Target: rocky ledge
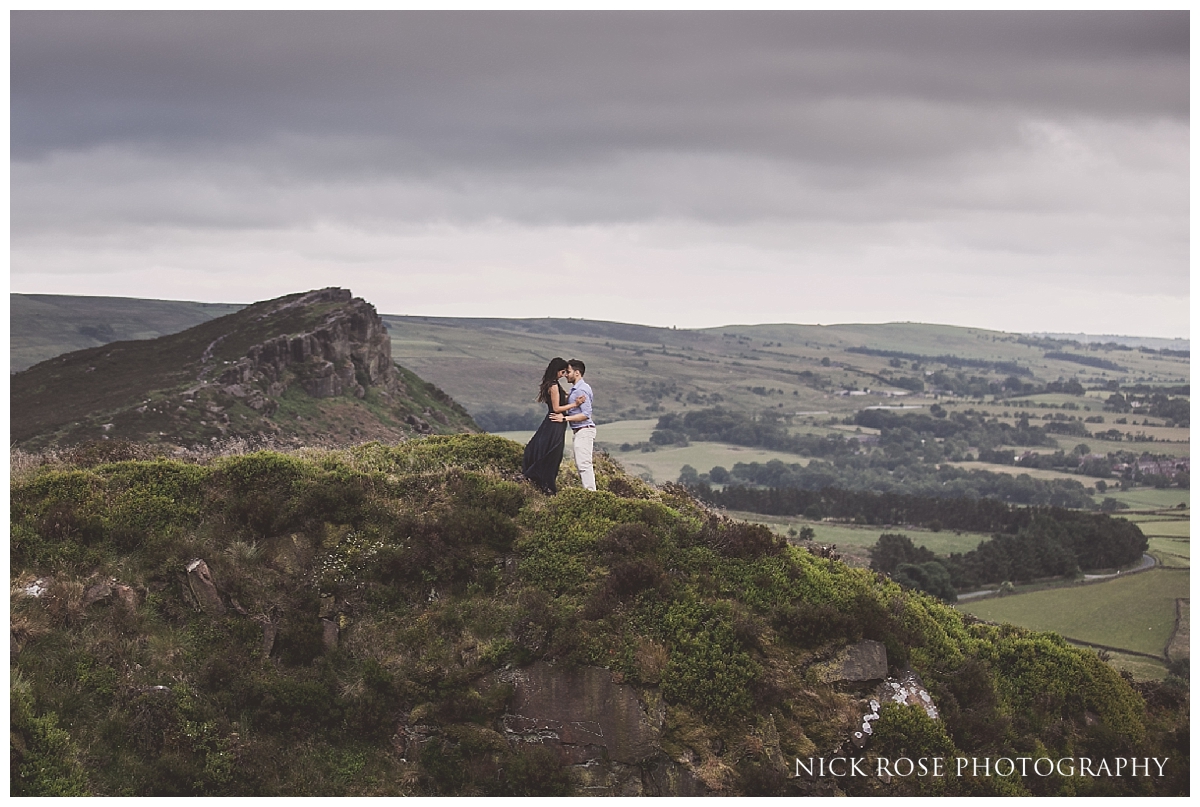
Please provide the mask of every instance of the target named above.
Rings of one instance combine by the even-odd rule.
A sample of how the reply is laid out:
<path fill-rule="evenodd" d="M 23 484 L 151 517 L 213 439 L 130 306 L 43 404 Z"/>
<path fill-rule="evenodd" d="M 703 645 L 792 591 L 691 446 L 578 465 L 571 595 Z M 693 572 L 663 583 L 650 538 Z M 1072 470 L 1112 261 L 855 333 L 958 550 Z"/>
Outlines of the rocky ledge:
<path fill-rule="evenodd" d="M 219 370 L 214 382 L 221 392 L 241 400 L 251 408 L 266 414 L 272 413 L 277 405 L 275 401 L 293 383 L 298 383 L 310 397 L 329 398 L 352 392 L 357 398 L 365 398 L 367 387 L 375 387 L 386 396 L 406 391 L 392 361 L 390 342 L 385 326 L 373 306 L 361 298 L 352 298 L 350 290 L 326 287 L 287 301 L 258 315 L 256 320 L 269 326 L 271 318 L 280 318 L 294 310 L 329 304 L 337 304 L 318 325 L 304 332 L 274 336 L 249 348 L 244 356 L 229 366 L 215 364 L 212 356 L 222 337 L 209 346 L 202 358 L 201 387 L 209 383 L 209 378 Z M 199 387 L 188 391 L 194 396 Z"/>

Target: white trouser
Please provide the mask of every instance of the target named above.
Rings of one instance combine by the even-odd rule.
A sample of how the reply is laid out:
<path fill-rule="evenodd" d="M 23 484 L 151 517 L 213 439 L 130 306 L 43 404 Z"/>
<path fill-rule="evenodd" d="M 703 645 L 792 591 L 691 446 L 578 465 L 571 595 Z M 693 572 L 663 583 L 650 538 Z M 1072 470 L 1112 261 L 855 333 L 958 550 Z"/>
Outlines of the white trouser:
<path fill-rule="evenodd" d="M 584 427 L 573 431 L 573 450 L 575 462 L 580 475 L 582 485 L 585 489 L 595 491 L 596 489 L 595 476 L 593 468 L 593 449 L 596 433 L 596 427 Z"/>

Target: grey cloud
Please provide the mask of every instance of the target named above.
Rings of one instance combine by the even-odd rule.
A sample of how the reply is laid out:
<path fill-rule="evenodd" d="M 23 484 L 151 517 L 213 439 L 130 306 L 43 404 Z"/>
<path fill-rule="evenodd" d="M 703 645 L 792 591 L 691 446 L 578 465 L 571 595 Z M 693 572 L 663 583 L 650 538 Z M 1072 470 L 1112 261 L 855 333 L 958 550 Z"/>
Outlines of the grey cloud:
<path fill-rule="evenodd" d="M 1097 282 L 1124 289 L 1137 271 L 1140 315 L 1175 295 L 1162 321 L 1187 322 L 1189 78 L 1188 12 L 774 12 L 768 13 L 230 12 L 14 12 L 11 17 L 12 272 L 25 283 L 53 274 L 72 289 L 88 276 L 120 278 L 126 294 L 161 276 L 198 287 L 222 289 L 204 271 L 256 274 L 258 265 L 287 267 L 255 288 L 284 294 L 302 277 L 356 288 L 426 267 L 419 293 L 442 313 L 455 313 L 462 297 L 438 286 L 454 271 L 455 287 L 479 289 L 476 314 L 529 300 L 506 300 L 483 266 L 515 272 L 539 285 L 579 248 L 622 289 L 665 267 L 670 289 L 703 278 L 687 305 L 696 312 L 691 324 L 721 324 L 725 299 L 741 299 L 744 322 L 763 301 L 737 284 L 744 270 L 788 289 L 761 316 L 832 320 L 833 303 L 878 318 L 933 318 L 938 287 L 957 300 L 976 298 L 959 316 L 992 316 L 1002 284 L 1008 309 L 981 323 L 1063 316 L 1060 301 L 1085 289 L 1097 308 L 1078 307 L 1068 330 L 1121 318 L 1119 295 L 1095 290 Z M 610 300 L 597 317 L 643 321 L 658 302 L 630 301 L 624 310 Z M 803 314 L 792 300 L 821 299 L 825 315 Z M 534 310 L 551 310 L 552 292 Z"/>
<path fill-rule="evenodd" d="M 126 141 L 201 144 L 213 139 L 255 139 L 285 130 L 381 136 L 408 144 L 434 161 L 493 162 L 581 158 L 624 150 L 745 150 L 788 158 L 840 160 L 927 157 L 982 140 L 1011 136 L 1011 127 L 940 121 L 929 109 L 942 106 L 941 117 L 966 118 L 982 107 L 1013 111 L 1184 118 L 1188 111 L 1186 12 L 941 13 L 791 12 L 787 13 L 207 12 L 15 12 L 12 19 L 13 150 L 22 159 L 47 150 Z"/>

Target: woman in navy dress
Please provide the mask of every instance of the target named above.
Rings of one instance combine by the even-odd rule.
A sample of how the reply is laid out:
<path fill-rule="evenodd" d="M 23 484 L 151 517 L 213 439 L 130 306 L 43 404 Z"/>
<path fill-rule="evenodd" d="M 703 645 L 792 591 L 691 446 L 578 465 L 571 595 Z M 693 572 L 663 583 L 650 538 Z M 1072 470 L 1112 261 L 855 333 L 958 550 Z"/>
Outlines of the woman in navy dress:
<path fill-rule="evenodd" d="M 564 451 L 566 422 L 553 422 L 549 418 L 550 413 L 567 411 L 570 407 L 565 393 L 557 381 L 566 374 L 567 362 L 556 356 L 547 366 L 540 384 L 537 400 L 548 406 L 547 418 L 543 420 L 537 431 L 525 448 L 523 464 L 523 475 L 544 491 L 551 494 L 557 493 L 556 481 Z"/>

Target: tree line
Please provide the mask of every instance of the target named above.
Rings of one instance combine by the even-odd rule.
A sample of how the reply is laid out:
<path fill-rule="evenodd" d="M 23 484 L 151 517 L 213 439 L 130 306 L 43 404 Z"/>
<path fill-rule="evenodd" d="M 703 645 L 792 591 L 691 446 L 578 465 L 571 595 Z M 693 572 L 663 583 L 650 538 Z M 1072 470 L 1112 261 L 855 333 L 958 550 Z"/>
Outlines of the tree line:
<path fill-rule="evenodd" d="M 1018 476 L 975 469 L 967 470 L 955 466 L 926 463 L 897 464 L 890 468 L 886 462 L 873 455 L 837 461 L 812 460 L 806 465 L 772 460 L 766 463 L 736 463 L 731 470 L 716 465 L 707 475 L 681 473 L 679 482 L 703 489 L 709 482 L 727 485 L 724 491 L 713 491 L 711 495 L 739 495 L 733 489 L 744 488 L 750 491 L 760 488 L 817 491 L 832 488 L 861 492 L 888 493 L 939 498 L 993 499 L 1019 505 L 1053 506 L 1080 509 L 1095 509 L 1094 502 L 1081 482 L 1071 479 L 1036 479 L 1024 474 Z M 731 505 L 735 509 L 753 509 Z"/>
<path fill-rule="evenodd" d="M 915 546 L 905 534 L 884 533 L 871 549 L 871 568 L 888 574 L 903 585 L 922 590 L 949 601 L 956 600 L 956 592 L 1004 582 L 1028 582 L 1041 578 L 1081 574 L 1083 569 L 1113 568 L 1137 562 L 1148 547 L 1148 542 L 1138 526 L 1126 520 L 1091 514 L 1077 514 L 1052 510 L 1030 511 L 1030 518 L 1013 533 L 997 533 L 970 551 L 937 558 L 928 548 Z"/>
<path fill-rule="evenodd" d="M 951 587 L 958 590 L 1006 581 L 1026 581 L 1044 577 L 1072 574 L 1084 569 L 1120 567 L 1137 561 L 1149 544 L 1138 526 L 1124 519 L 1050 506 L 1016 507 L 994 499 L 947 498 L 846 490 L 835 488 L 820 489 L 727 487 L 719 492 L 700 484 L 692 489 L 705 501 L 728 509 L 787 516 L 801 515 L 815 519 L 831 518 L 873 525 L 917 525 L 936 530 L 949 529 L 993 534 L 972 551 L 938 558 L 925 548 L 908 549 L 912 541 L 883 537 L 872 551 L 873 567 L 895 576 L 904 564 L 920 567 L 935 562 L 945 567 Z M 903 570 L 912 583 L 923 576 L 937 591 L 922 585 L 912 585 L 943 597 L 945 590 L 937 569 Z"/>

